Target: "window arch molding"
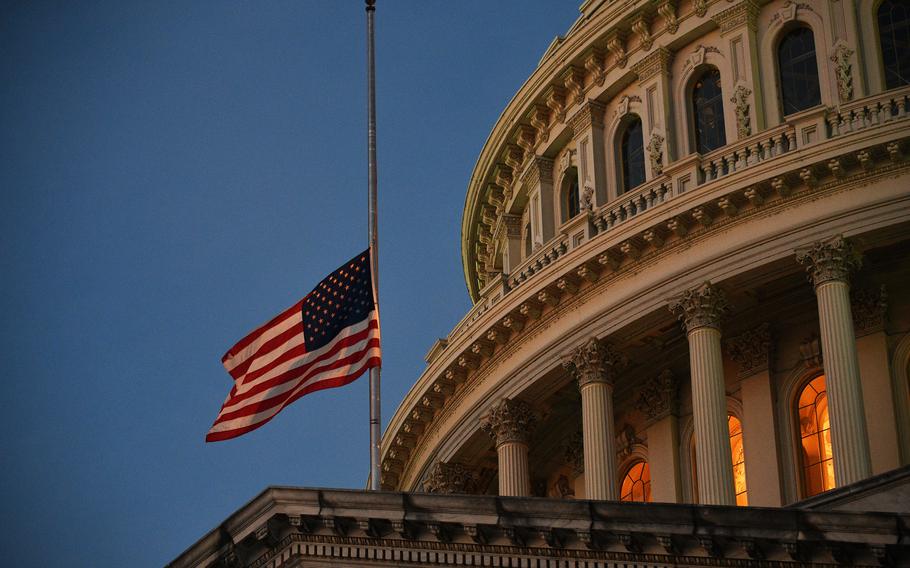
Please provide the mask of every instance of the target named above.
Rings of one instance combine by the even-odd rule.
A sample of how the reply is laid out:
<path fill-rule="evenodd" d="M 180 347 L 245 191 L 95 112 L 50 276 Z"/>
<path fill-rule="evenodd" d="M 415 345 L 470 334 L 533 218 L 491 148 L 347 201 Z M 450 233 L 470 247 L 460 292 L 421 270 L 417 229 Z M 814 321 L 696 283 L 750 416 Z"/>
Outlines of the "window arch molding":
<path fill-rule="evenodd" d="M 689 415 L 685 420 L 680 422 L 679 439 L 679 457 L 680 479 L 683 503 L 694 503 L 698 502 L 695 472 L 696 465 L 694 459 L 695 442 L 694 421 L 693 415 Z M 736 417 L 745 431 L 745 425 L 742 404 L 740 400 L 728 395 L 726 399 L 727 414 Z M 748 483 L 748 470 L 747 472 L 747 485 Z"/>
<path fill-rule="evenodd" d="M 798 364 L 785 379 L 779 393 L 776 404 L 778 431 L 778 435 L 781 482 L 783 493 L 783 501 L 785 505 L 796 501 L 802 498 L 802 462 L 800 454 L 802 450 L 802 444 L 799 435 L 799 426 L 795 418 L 798 399 L 804 386 L 813 379 L 825 373 L 821 366 Z"/>
<path fill-rule="evenodd" d="M 643 148 L 647 145 L 649 136 L 648 131 L 649 126 L 645 122 L 646 113 L 639 90 L 629 89 L 612 99 L 607 108 L 613 108 L 612 117 L 604 129 L 604 147 L 603 157 L 605 161 L 608 191 L 608 199 L 613 200 L 623 193 L 621 163 L 621 137 L 624 130 L 631 120 L 638 118 L 642 123 Z M 645 179 L 651 179 L 650 167 L 646 156 L 645 163 Z"/>
<path fill-rule="evenodd" d="M 784 122 L 784 116 L 780 96 L 778 56 L 778 48 L 781 42 L 790 32 L 799 27 L 810 28 L 814 37 L 816 62 L 818 73 L 821 105 L 833 105 L 839 102 L 835 80 L 828 65 L 828 59 L 832 54 L 828 46 L 833 45 L 833 39 L 821 18 L 814 10 L 795 9 L 792 18 L 780 17 L 773 19 L 764 35 L 759 53 L 762 60 L 762 68 L 771 71 L 763 73 L 762 82 L 763 91 L 769 95 L 764 98 L 767 111 L 768 128 Z M 862 82 L 854 78 L 854 89 Z M 853 98 L 862 94 L 857 92 Z M 854 73 L 858 72 L 854 65 Z M 784 14 L 783 9 L 779 14 Z"/>
<path fill-rule="evenodd" d="M 628 454 L 618 461 L 617 472 L 617 495 L 620 495 L 622 488 L 622 484 L 626 476 L 632 468 L 639 463 L 643 462 L 649 465 L 648 452 L 646 444 L 636 443 L 629 448 Z"/>
<path fill-rule="evenodd" d="M 728 143 L 737 140 L 736 121 L 730 100 L 735 88 L 729 62 L 723 51 L 714 45 L 705 45 L 696 50 L 689 56 L 690 60 L 697 53 L 701 53 L 700 61 L 696 64 L 690 64 L 688 60 L 682 70 L 681 76 L 674 90 L 675 106 L 682 112 L 676 112 L 675 124 L 677 131 L 685 134 L 676 137 L 677 156 L 685 156 L 696 153 L 695 124 L 692 108 L 691 95 L 696 82 L 705 72 L 713 68 L 717 69 L 720 73 L 723 106 L 724 134 Z"/>
<path fill-rule="evenodd" d="M 560 175 L 559 181 L 558 202 L 560 219 L 560 223 L 565 223 L 574 218 L 581 212 L 581 204 L 582 192 L 578 169 L 576 166 L 572 165 L 565 169 Z M 573 210 L 571 204 L 573 200 L 577 204 L 578 210 Z M 573 182 L 575 192 L 573 197 Z"/>
<path fill-rule="evenodd" d="M 645 147 L 645 128 L 643 118 L 631 110 L 618 120 L 616 127 L 612 133 L 613 159 L 613 169 L 617 195 L 621 195 L 634 189 L 649 179 Z M 640 171 L 626 171 L 626 163 L 623 144 L 624 138 L 629 131 L 637 123 L 641 135 L 640 148 L 636 139 L 631 141 L 636 147 L 631 148 L 630 153 L 634 154 L 636 149 L 640 152 L 641 166 Z"/>

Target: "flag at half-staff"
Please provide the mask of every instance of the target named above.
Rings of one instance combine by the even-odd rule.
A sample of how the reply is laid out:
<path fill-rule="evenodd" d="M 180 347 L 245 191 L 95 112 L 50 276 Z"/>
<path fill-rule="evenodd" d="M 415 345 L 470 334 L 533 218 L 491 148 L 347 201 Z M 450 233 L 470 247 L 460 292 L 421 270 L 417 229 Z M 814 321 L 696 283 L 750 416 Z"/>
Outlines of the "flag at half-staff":
<path fill-rule="evenodd" d="M 333 272 L 301 300 L 241 340 L 224 355 L 222 362 L 235 382 L 206 438 L 207 443 L 236 437 L 262 426 L 288 405 L 306 394 L 323 389 L 342 386 L 356 380 L 364 371 L 381 363 L 379 319 L 374 300 L 369 251 L 365 251 Z"/>

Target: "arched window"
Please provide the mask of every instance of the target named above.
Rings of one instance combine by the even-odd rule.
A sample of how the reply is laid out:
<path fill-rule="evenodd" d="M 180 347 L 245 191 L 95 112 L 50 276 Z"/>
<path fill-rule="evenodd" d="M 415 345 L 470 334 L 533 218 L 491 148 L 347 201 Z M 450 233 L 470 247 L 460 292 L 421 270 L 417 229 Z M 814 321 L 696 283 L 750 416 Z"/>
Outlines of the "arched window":
<path fill-rule="evenodd" d="M 880 40 L 885 77 L 886 88 L 890 89 L 905 85 L 910 84 L 910 3 L 906 0 L 884 0 L 878 8 L 877 15 Z"/>
<path fill-rule="evenodd" d="M 568 212 L 568 216 L 566 220 L 572 219 L 581 212 L 581 203 L 578 194 L 578 177 L 573 170 L 567 174 L 571 178 L 569 181 L 569 186 L 566 190 L 566 201 L 565 205 Z"/>
<path fill-rule="evenodd" d="M 736 501 L 736 505 L 743 506 L 748 505 L 743 438 L 742 428 L 740 420 L 731 414 L 728 417 L 728 426 L 730 439 L 732 458 L 734 488 Z"/>
<path fill-rule="evenodd" d="M 828 490 L 835 487 L 833 455 L 830 432 L 825 376 L 821 375 L 808 382 L 800 392 L 797 401 L 797 409 L 802 451 L 802 468 L 804 487 L 804 496 L 809 497 Z"/>
<path fill-rule="evenodd" d="M 740 420 L 732 414 L 728 414 L 728 427 L 732 458 L 732 466 L 735 496 L 737 506 L 743 506 L 748 505 L 742 426 Z M 693 435 L 691 457 L 694 501 L 698 503 L 698 488 L 697 477 L 695 440 Z"/>
<path fill-rule="evenodd" d="M 525 257 L 529 257 L 532 252 L 532 240 L 531 225 L 529 220 L 525 225 L 524 232 L 524 249 Z"/>
<path fill-rule="evenodd" d="M 783 37 L 778 46 L 778 63 L 781 103 L 784 115 L 792 114 L 821 104 L 818 70 L 813 31 L 807 27 L 796 27 Z"/>
<path fill-rule="evenodd" d="M 622 186 L 623 191 L 628 191 L 645 182 L 645 170 L 642 123 L 639 117 L 635 116 L 626 125 L 620 137 L 620 159 Z"/>
<path fill-rule="evenodd" d="M 647 461 L 639 461 L 630 467 L 622 482 L 620 494 L 621 501 L 651 502 L 651 488 L 649 467 Z"/>
<path fill-rule="evenodd" d="M 709 68 L 701 74 L 694 83 L 692 91 L 692 108 L 694 124 L 694 131 L 696 151 L 703 154 L 709 152 L 726 144 L 723 110 L 723 99 L 720 72 L 715 68 Z"/>

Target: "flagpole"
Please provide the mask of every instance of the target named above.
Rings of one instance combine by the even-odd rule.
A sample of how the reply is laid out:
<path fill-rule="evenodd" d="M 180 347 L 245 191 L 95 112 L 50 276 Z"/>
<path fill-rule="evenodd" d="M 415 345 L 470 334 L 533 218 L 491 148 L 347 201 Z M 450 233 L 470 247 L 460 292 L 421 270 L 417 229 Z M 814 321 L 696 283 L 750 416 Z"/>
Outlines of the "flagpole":
<path fill-rule="evenodd" d="M 378 237 L 376 135 L 374 26 L 375 0 L 366 0 L 367 25 L 368 91 L 368 176 L 369 198 L 369 227 L 368 232 L 374 301 L 378 316 L 379 305 L 378 292 Z M 381 411 L 380 398 L 380 367 L 376 366 L 369 369 L 370 411 L 370 490 L 380 490 L 380 448 L 381 432 L 380 415 Z"/>

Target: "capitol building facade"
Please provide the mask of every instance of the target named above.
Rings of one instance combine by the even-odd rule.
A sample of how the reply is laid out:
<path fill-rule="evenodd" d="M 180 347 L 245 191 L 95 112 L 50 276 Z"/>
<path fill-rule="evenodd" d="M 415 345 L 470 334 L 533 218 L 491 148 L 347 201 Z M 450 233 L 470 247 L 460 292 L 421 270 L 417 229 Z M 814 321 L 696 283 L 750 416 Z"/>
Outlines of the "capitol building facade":
<path fill-rule="evenodd" d="M 556 38 L 492 129 L 468 185 L 461 233 L 464 276 L 474 307 L 427 355 L 427 366 L 392 418 L 382 441 L 382 493 L 270 488 L 178 558 L 173 566 L 392 566 L 429 565 L 526 566 L 802 565 L 807 564 L 907 565 L 910 561 L 910 62 L 910 1 L 895 0 L 588 0 L 566 37 Z"/>

